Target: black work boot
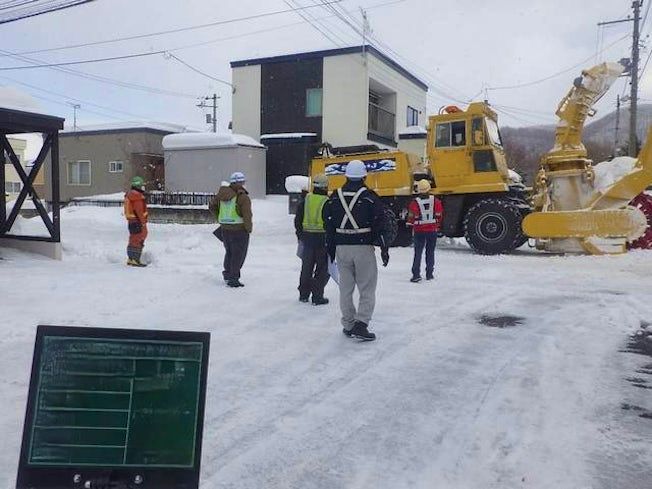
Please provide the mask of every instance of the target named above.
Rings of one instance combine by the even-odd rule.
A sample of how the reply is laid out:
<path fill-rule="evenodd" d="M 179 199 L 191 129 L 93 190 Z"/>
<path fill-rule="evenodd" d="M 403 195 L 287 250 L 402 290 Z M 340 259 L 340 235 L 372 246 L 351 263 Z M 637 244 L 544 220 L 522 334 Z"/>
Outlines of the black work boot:
<path fill-rule="evenodd" d="M 307 303 L 309 300 L 309 296 L 307 295 L 301 295 L 300 294 L 299 301 L 303 303 Z"/>
<path fill-rule="evenodd" d="M 367 324 L 360 321 L 356 321 L 353 327 L 350 332 L 350 336 L 364 341 L 372 341 L 376 339 L 376 335 L 373 333 L 368 331 Z"/>
<path fill-rule="evenodd" d="M 313 296 L 312 299 L 312 304 L 315 305 L 324 305 L 329 303 L 329 299 L 322 296 L 321 297 L 317 297 Z"/>

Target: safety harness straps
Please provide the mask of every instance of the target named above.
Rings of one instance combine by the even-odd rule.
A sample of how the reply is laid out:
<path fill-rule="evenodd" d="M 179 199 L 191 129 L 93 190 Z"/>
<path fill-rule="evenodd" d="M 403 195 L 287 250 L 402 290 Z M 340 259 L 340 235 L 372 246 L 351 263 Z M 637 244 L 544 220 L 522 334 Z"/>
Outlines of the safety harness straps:
<path fill-rule="evenodd" d="M 361 187 L 356 193 L 348 192 L 343 192 L 340 187 L 337 191 L 338 197 L 345 213 L 340 225 L 336 230 L 337 233 L 344 234 L 362 234 L 371 232 L 371 228 L 360 228 L 352 213 L 353 208 L 360 197 L 366 189 L 365 187 Z M 346 202 L 345 195 L 350 196 L 352 195 L 352 200 L 348 203 Z M 353 228 L 347 228 L 346 226 L 348 222 Z"/>
<path fill-rule="evenodd" d="M 420 213 L 420 219 L 415 221 L 415 224 L 421 225 L 424 224 L 433 224 L 437 222 L 435 214 L 435 199 L 432 195 L 425 199 L 417 198 L 416 201 L 419 207 Z"/>

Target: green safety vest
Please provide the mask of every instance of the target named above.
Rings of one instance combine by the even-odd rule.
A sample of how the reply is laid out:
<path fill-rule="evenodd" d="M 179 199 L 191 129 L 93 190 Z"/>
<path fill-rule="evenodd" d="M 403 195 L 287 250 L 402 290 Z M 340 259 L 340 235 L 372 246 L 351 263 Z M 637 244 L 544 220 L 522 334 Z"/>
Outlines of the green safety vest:
<path fill-rule="evenodd" d="M 241 224 L 244 222 L 242 217 L 237 213 L 236 204 L 237 196 L 227 201 L 221 201 L 219 207 L 218 220 L 219 224 Z"/>
<path fill-rule="evenodd" d="M 322 212 L 324 205 L 329 198 L 325 195 L 321 195 L 312 193 L 308 193 L 305 198 L 303 222 L 302 224 L 304 232 L 315 233 L 323 233 L 325 232 Z"/>

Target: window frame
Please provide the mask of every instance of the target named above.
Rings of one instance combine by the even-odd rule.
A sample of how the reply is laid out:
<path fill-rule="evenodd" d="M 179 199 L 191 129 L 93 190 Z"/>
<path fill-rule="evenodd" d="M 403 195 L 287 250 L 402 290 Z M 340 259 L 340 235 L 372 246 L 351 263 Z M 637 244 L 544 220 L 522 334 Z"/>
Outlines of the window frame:
<path fill-rule="evenodd" d="M 408 105 L 407 107 L 406 122 L 406 127 L 417 126 L 419 125 L 419 111 L 413 107 Z M 415 117 L 411 121 L 411 116 Z"/>
<path fill-rule="evenodd" d="M 92 165 L 90 160 L 73 160 L 67 162 L 66 168 L 67 174 L 67 185 L 72 186 L 84 186 L 88 187 L 92 185 Z M 88 163 L 88 183 L 75 183 L 71 182 L 71 164 L 75 164 L 79 165 L 81 163 Z M 79 169 L 77 172 L 79 178 Z"/>
<path fill-rule="evenodd" d="M 22 186 L 22 182 L 9 181 L 5 181 L 5 191 L 6 193 L 15 194 L 20 193 L 23 187 Z M 11 189 L 8 189 L 8 186 L 11 186 Z M 17 191 L 16 189 L 16 185 L 18 189 Z"/>
<path fill-rule="evenodd" d="M 323 117 L 323 87 L 314 87 L 312 88 L 307 88 L 305 96 L 305 117 Z M 310 94 L 314 93 L 319 92 L 320 96 L 319 97 L 319 113 L 309 113 L 309 100 L 311 100 Z"/>
<path fill-rule="evenodd" d="M 124 161 L 122 160 L 116 160 L 112 161 L 109 161 L 109 173 L 124 173 Z M 119 170 L 118 167 L 118 163 L 119 165 Z"/>

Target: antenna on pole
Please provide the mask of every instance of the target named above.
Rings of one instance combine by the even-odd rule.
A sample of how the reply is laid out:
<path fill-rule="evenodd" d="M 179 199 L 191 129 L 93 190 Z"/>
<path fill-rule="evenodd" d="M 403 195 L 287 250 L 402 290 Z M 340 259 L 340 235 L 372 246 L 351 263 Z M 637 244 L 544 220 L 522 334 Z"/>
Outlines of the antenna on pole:
<path fill-rule="evenodd" d="M 362 53 L 364 60 L 365 66 L 367 62 L 367 39 L 371 31 L 370 25 L 367 14 L 367 11 L 360 6 L 360 10 L 362 17 L 363 23 L 362 36 Z"/>
<path fill-rule="evenodd" d="M 77 110 L 81 108 L 81 106 L 82 105 L 69 102 L 68 101 L 68 105 L 70 105 L 73 109 L 73 131 L 77 131 Z"/>

